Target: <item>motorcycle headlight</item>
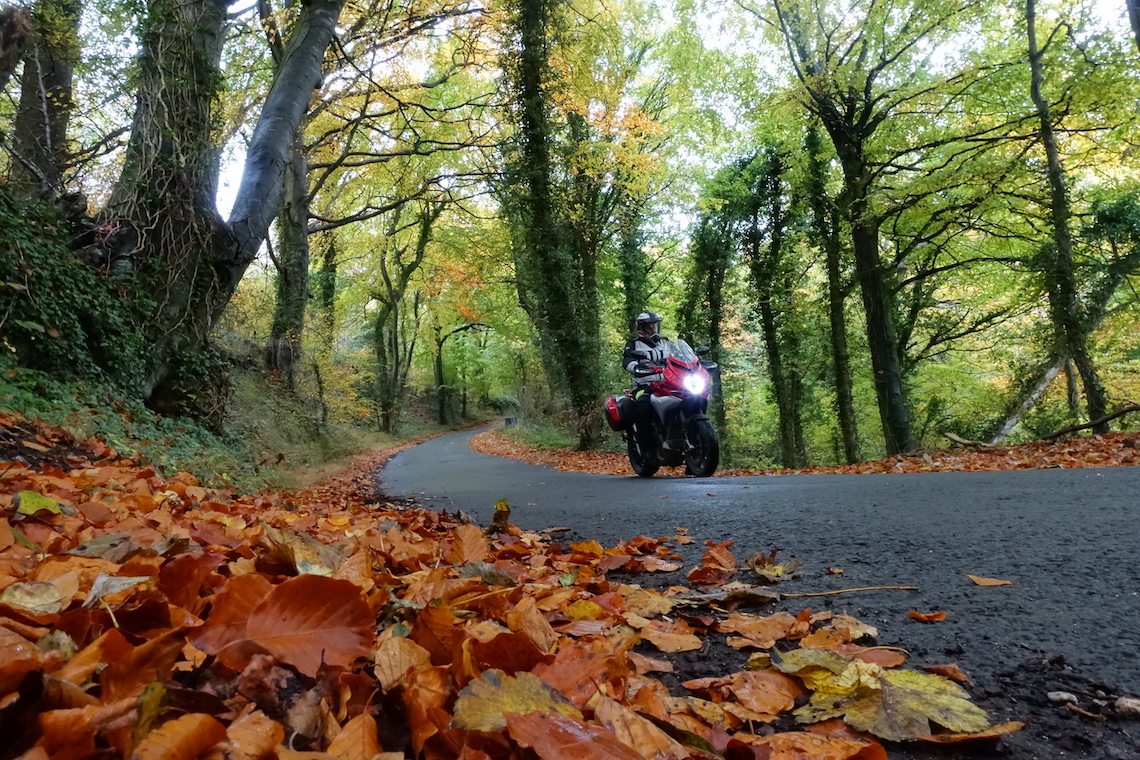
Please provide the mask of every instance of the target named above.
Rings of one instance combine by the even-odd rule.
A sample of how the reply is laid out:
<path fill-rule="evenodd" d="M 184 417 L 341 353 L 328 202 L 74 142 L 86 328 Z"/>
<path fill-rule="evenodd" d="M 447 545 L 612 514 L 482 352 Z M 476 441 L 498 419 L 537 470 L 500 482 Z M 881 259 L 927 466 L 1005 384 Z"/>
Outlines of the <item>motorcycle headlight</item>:
<path fill-rule="evenodd" d="M 707 382 L 703 376 L 695 374 L 689 374 L 683 381 L 683 385 L 686 391 L 694 395 L 699 395 L 703 394 L 707 386 Z"/>

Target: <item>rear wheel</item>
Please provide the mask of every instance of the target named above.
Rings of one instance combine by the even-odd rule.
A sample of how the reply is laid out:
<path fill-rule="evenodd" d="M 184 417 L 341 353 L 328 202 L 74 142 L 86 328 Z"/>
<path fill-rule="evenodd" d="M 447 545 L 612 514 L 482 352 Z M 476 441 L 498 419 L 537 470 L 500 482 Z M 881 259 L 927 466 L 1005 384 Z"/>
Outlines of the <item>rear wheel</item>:
<path fill-rule="evenodd" d="M 657 459 L 650 446 L 642 446 L 639 442 L 639 431 L 635 425 L 628 432 L 626 437 L 628 457 L 632 468 L 639 477 L 646 478 L 652 477 L 660 467 Z"/>
<path fill-rule="evenodd" d="M 696 477 L 707 477 L 712 475 L 715 471 L 719 462 L 719 443 L 715 429 L 709 420 L 697 420 L 690 423 L 687 436 L 688 442 L 688 447 L 685 453 L 685 459 L 687 467 L 687 473 Z"/>

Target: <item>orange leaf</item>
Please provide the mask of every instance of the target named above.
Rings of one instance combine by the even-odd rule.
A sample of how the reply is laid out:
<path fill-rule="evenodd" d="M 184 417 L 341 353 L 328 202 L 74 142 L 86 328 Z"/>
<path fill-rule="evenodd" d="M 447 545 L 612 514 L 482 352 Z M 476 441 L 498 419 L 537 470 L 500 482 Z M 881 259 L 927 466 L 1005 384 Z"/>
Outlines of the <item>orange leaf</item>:
<path fill-rule="evenodd" d="M 1012 585 L 1016 585 L 1012 581 L 983 577 L 968 574 L 968 577 L 976 584 L 980 586 L 989 587 Z"/>
<path fill-rule="evenodd" d="M 852 756 L 849 760 L 889 760 L 886 751 L 873 736 L 857 731 L 849 726 L 843 719 L 838 718 L 806 726 L 805 731 L 834 739 L 854 740 L 866 742 L 866 745 L 862 751 Z"/>
<path fill-rule="evenodd" d="M 328 747 L 328 753 L 336 756 L 342 760 L 370 760 L 382 750 L 377 734 L 377 725 L 375 719 L 366 713 L 357 716 L 344 725 L 340 732 Z"/>
<path fill-rule="evenodd" d="M 272 720 L 259 710 L 241 716 L 232 722 L 227 730 L 227 739 L 214 747 L 203 756 L 201 760 L 268 760 L 272 755 L 273 749 L 285 739 L 285 729 L 281 724 Z"/>
<path fill-rule="evenodd" d="M 611 733 L 602 728 L 556 712 L 549 714 L 533 712 L 524 715 L 506 714 L 509 735 L 522 746 L 532 748 L 544 760 L 644 760 L 643 756 L 620 741 Z"/>
<path fill-rule="evenodd" d="M 915 611 L 907 611 L 907 616 L 920 622 L 929 623 L 945 620 L 947 616 L 947 612 L 940 612 L 922 613 Z"/>
<path fill-rule="evenodd" d="M 864 756 L 860 756 L 870 745 L 865 741 L 830 737 L 806 732 L 784 732 L 765 737 L 760 737 L 750 740 L 756 744 L 766 745 L 770 752 L 769 760 L 799 760 L 803 758 L 828 758 L 828 760 L 853 760 Z"/>
<path fill-rule="evenodd" d="M 210 747 L 226 739 L 226 728 L 211 716 L 199 713 L 190 713 L 166 723 L 146 736 L 139 744 L 132 755 L 132 760 L 193 760 Z"/>
<path fill-rule="evenodd" d="M 375 619 L 359 588 L 351 582 L 313 575 L 302 575 L 285 581 L 271 590 L 253 612 L 246 627 L 246 637 L 282 662 L 292 665 L 305 675 L 314 677 L 322 664 L 347 668 L 359 657 L 368 656 L 374 637 Z"/>
<path fill-rule="evenodd" d="M 230 646 L 245 641 L 247 624 L 254 610 L 268 594 L 273 587 L 267 578 L 256 573 L 232 578 L 222 592 L 213 597 L 211 614 L 204 625 L 189 632 L 188 637 L 192 644 L 203 651 L 217 655 L 222 662 L 233 670 L 243 670 L 249 659 L 248 647 Z"/>
<path fill-rule="evenodd" d="M 957 682 L 973 683 L 969 677 L 957 664 L 951 663 L 952 664 L 938 665 L 925 667 L 924 670 L 928 672 L 943 676 Z"/>
<path fill-rule="evenodd" d="M 488 538 L 483 529 L 474 525 L 465 524 L 457 527 L 453 532 L 454 538 L 446 560 L 454 565 L 461 565 L 470 562 L 481 562 L 488 553 Z"/>
<path fill-rule="evenodd" d="M 794 707 L 796 698 L 805 692 L 795 680 L 781 673 L 768 671 L 746 671 L 735 675 L 729 688 L 736 697 L 740 704 L 758 713 L 775 716 Z"/>
<path fill-rule="evenodd" d="M 995 738 L 1019 731 L 1024 727 L 1024 723 L 1014 721 L 998 725 L 982 731 L 973 733 L 954 733 L 930 735 L 918 737 L 919 740 L 941 744 L 954 744 L 971 741 Z"/>
<path fill-rule="evenodd" d="M 109 665 L 100 675 L 101 695 L 104 702 L 110 702 L 130 697 L 136 697 L 151 683 L 165 680 L 172 670 L 174 662 L 180 654 L 184 643 L 185 635 L 182 629 L 166 630 L 155 638 L 140 645 Z"/>

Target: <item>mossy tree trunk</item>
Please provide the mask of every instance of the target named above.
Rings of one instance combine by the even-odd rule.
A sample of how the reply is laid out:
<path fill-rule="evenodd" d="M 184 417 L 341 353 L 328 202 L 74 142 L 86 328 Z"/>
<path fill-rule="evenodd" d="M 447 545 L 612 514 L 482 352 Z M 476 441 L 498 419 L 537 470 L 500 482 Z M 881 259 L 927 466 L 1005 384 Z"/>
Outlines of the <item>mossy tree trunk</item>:
<path fill-rule="evenodd" d="M 160 409 L 178 400 L 180 375 L 193 366 L 196 356 L 264 241 L 278 209 L 289 151 L 315 86 L 320 82 L 324 53 L 333 38 L 343 0 L 313 0 L 303 5 L 293 26 L 249 144 L 242 177 L 228 222 L 221 219 L 215 205 L 219 163 L 219 137 L 215 109 L 223 82 L 219 67 L 227 5 L 219 0 L 151 0 L 142 26 L 136 110 L 121 175 L 100 217 L 114 232 L 108 239 L 109 255 L 125 284 L 134 286 L 134 299 L 145 309 L 144 332 L 151 349 L 139 385 L 144 398 Z"/>

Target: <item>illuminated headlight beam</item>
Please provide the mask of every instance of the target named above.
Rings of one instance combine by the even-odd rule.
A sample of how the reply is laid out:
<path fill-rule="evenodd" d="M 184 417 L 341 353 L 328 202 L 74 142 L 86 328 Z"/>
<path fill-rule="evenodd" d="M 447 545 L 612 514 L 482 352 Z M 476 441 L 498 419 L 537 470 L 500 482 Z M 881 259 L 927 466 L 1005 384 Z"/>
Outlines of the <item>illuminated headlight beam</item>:
<path fill-rule="evenodd" d="M 694 395 L 702 395 L 707 386 L 707 383 L 704 377 L 694 374 L 690 374 L 684 378 L 683 383 L 685 390 Z"/>

